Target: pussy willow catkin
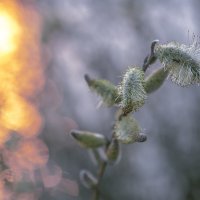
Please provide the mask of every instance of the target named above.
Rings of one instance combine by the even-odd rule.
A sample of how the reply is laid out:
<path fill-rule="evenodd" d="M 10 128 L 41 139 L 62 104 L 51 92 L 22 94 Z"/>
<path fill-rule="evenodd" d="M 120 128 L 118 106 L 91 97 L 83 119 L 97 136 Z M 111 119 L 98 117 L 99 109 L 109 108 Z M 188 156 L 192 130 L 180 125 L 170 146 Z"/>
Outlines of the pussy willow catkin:
<path fill-rule="evenodd" d="M 181 86 L 187 86 L 191 84 L 199 83 L 200 81 L 200 47 L 199 45 L 195 40 L 192 45 L 188 45 L 180 44 L 177 42 L 171 42 L 163 45 L 157 44 L 156 45 L 154 50 L 156 55 L 165 68 L 165 69 L 169 71 L 169 75 L 172 81 Z"/>

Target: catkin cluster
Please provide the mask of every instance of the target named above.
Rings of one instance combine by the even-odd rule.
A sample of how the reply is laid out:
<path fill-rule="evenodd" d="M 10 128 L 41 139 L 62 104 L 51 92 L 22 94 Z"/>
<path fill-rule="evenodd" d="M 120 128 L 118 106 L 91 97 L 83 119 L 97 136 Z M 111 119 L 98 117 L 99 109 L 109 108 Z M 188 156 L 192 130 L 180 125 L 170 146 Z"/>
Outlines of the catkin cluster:
<path fill-rule="evenodd" d="M 106 165 L 109 164 L 113 165 L 119 161 L 120 155 L 120 143 L 129 144 L 136 142 L 142 142 L 146 141 L 147 137 L 143 132 L 137 121 L 133 116 L 133 113 L 139 110 L 144 105 L 148 95 L 161 87 L 167 77 L 169 76 L 173 82 L 181 86 L 186 86 L 200 82 L 200 51 L 198 43 L 195 42 L 191 45 L 186 45 L 175 42 L 170 42 L 166 44 L 159 44 L 157 40 L 152 42 L 151 50 L 151 54 L 145 58 L 143 67 L 132 66 L 127 68 L 120 83 L 116 85 L 106 80 L 98 79 L 93 79 L 86 75 L 85 74 L 85 79 L 90 89 L 97 94 L 101 98 L 101 102 L 108 107 L 115 106 L 117 110 L 115 118 L 115 123 L 112 132 L 112 136 L 110 139 L 99 133 L 93 133 L 88 131 L 74 130 L 71 131 L 71 136 L 77 141 L 79 145 L 89 150 L 92 159 L 96 164 L 100 166 L 100 171 L 97 178 L 89 170 L 82 170 L 80 174 L 81 181 L 85 187 L 90 188 L 96 191 L 96 196 L 98 196 L 98 185 Z M 147 77 L 145 77 L 145 73 L 148 67 L 158 59 L 161 63 L 162 67 L 158 69 Z"/>

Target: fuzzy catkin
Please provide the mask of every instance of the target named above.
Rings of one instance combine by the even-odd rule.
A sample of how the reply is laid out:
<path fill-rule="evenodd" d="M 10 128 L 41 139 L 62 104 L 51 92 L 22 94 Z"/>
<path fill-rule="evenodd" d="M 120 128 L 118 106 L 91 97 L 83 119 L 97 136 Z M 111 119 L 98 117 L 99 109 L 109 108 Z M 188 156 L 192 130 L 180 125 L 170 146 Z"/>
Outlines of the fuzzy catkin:
<path fill-rule="evenodd" d="M 139 109 L 143 105 L 146 98 L 146 92 L 144 88 L 144 73 L 140 68 L 134 67 L 130 67 L 125 73 L 120 86 L 119 87 L 119 94 L 120 94 L 122 99 L 121 104 L 122 109 L 125 114 L 127 114 L 131 112 Z"/>
<path fill-rule="evenodd" d="M 154 50 L 156 55 L 165 68 L 165 69 L 169 71 L 169 77 L 170 77 L 172 81 L 181 86 L 187 86 L 191 84 L 200 83 L 200 50 L 199 45 L 195 40 L 192 45 L 188 45 L 180 44 L 177 42 L 169 42 L 171 43 L 161 45 L 159 44 L 156 45 Z"/>
<path fill-rule="evenodd" d="M 139 135 L 141 131 L 137 121 L 129 114 L 128 116 L 122 117 L 122 119 L 116 122 L 115 127 L 115 135 L 114 133 L 115 138 L 121 142 L 126 144 L 133 143 L 137 141 L 139 137 Z"/>

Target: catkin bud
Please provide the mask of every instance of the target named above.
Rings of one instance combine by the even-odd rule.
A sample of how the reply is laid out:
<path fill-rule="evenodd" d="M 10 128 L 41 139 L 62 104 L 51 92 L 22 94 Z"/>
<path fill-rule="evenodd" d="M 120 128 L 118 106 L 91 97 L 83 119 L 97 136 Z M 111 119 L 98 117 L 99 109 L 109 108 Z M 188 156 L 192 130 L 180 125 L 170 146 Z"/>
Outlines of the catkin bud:
<path fill-rule="evenodd" d="M 97 166 L 103 162 L 107 162 L 107 156 L 105 152 L 105 149 L 103 148 L 97 148 L 93 149 L 89 149 L 89 150 L 88 152 L 92 162 L 96 165 L 97 165 Z"/>
<path fill-rule="evenodd" d="M 89 79 L 91 78 L 87 75 L 85 75 L 85 79 L 89 87 L 94 91 L 100 96 L 101 96 L 103 103 L 108 106 L 113 106 L 114 104 L 118 104 L 121 100 L 121 98 L 119 94 L 118 93 L 117 87 L 110 82 L 106 80 L 101 80 Z"/>
<path fill-rule="evenodd" d="M 86 170 L 81 170 L 80 173 L 80 180 L 81 182 L 85 187 L 91 189 L 89 188 L 93 188 L 97 185 L 98 181 L 96 177 L 94 177 L 94 176 L 90 171 Z"/>
<path fill-rule="evenodd" d="M 147 93 L 151 93 L 155 91 L 161 87 L 165 80 L 168 75 L 168 71 L 163 68 L 161 68 L 157 70 L 146 78 L 145 83 L 145 89 Z"/>
<path fill-rule="evenodd" d="M 106 153 L 108 160 L 110 164 L 114 164 L 118 162 L 120 158 L 121 153 L 120 150 L 120 145 L 117 139 L 116 138 L 112 138 L 111 142 L 108 147 Z"/>
<path fill-rule="evenodd" d="M 76 130 L 72 130 L 70 133 L 73 138 L 78 142 L 80 146 L 87 148 L 97 148 L 105 145 L 107 142 L 106 138 L 101 134 L 97 133 L 92 133 L 92 132 Z"/>
<path fill-rule="evenodd" d="M 119 87 L 119 92 L 122 97 L 122 99 L 121 106 L 124 113 L 125 114 L 127 114 L 138 109 L 143 105 L 146 98 L 146 92 L 144 88 L 144 73 L 141 69 L 136 67 L 132 67 L 127 70 L 124 76 L 121 84 Z"/>
<path fill-rule="evenodd" d="M 136 120 L 129 114 L 129 115 L 122 117 L 121 120 L 117 121 L 115 125 L 115 133 L 114 137 L 120 141 L 121 142 L 127 144 L 137 142 L 142 142 L 146 140 L 145 136 L 144 134 L 140 134 L 141 132 L 141 130 Z"/>
<path fill-rule="evenodd" d="M 195 40 L 192 45 L 188 45 L 180 44 L 177 42 L 171 42 L 167 44 L 159 45 L 161 44 L 156 44 L 154 51 L 155 54 L 158 58 L 165 68 L 165 69 L 169 71 L 169 75 L 172 81 L 181 86 L 187 86 L 191 84 L 200 83 L 200 50 L 199 45 Z"/>

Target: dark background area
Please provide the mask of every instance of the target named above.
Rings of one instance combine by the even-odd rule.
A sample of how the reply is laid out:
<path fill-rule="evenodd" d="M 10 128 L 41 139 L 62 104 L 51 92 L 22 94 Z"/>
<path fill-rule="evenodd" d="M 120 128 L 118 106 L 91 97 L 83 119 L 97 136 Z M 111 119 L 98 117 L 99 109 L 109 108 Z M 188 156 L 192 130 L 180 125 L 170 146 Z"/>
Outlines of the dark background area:
<path fill-rule="evenodd" d="M 166 1 L 150 0 L 103 0 L 99 1 L 89 0 L 38 0 L 36 5 L 43 18 L 43 24 L 42 43 L 44 51 L 44 59 L 47 65 L 46 70 L 46 85 L 41 98 L 42 104 L 41 111 L 46 121 L 41 137 L 48 146 L 50 154 L 50 163 L 55 163 L 60 166 L 64 177 L 78 184 L 79 192 L 74 192 L 73 185 L 66 190 L 47 190 L 39 199 L 58 200 L 76 200 L 89 199 L 91 193 L 79 183 L 79 170 L 88 169 L 95 173 L 96 168 L 92 163 L 86 150 L 79 147 L 69 135 L 70 129 L 75 128 L 98 132 L 110 137 L 115 109 L 102 107 L 97 110 L 98 98 L 90 92 L 82 76 L 87 73 L 96 78 L 108 79 L 117 85 L 120 81 L 122 74 L 130 65 L 142 66 L 145 56 L 149 53 L 151 41 L 158 38 L 162 44 L 171 41 L 188 44 L 192 42 L 193 33 L 198 36 L 200 31 L 199 15 L 200 3 L 196 0 L 170 0 Z M 198 200 L 200 196 L 200 126 L 199 122 L 200 114 L 199 104 L 200 100 L 199 86 L 193 86 L 182 88 L 167 80 L 159 90 L 149 96 L 144 107 L 134 114 L 149 139 L 143 144 L 122 145 L 122 158 L 118 165 L 108 168 L 101 184 L 101 190 L 107 200 L 119 200 L 123 199 L 130 200 L 134 199 L 139 200 Z M 159 61 L 148 70 L 147 74 L 160 66 Z"/>

